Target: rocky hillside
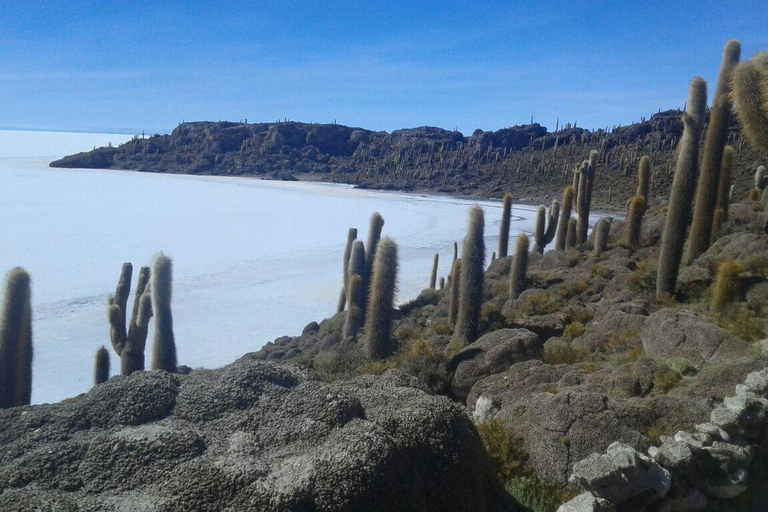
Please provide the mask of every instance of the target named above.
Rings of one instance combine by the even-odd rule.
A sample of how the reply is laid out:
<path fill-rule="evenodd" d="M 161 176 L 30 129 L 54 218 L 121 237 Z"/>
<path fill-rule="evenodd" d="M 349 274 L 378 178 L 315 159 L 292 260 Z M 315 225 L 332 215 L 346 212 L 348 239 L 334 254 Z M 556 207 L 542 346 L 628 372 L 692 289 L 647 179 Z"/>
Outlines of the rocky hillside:
<path fill-rule="evenodd" d="M 681 111 L 664 111 L 633 125 L 593 131 L 569 125 L 552 133 L 538 123 L 487 132 L 478 129 L 468 137 L 457 131 L 428 127 L 379 132 L 333 124 L 198 122 L 181 123 L 171 134 L 134 139 L 118 147 L 107 147 L 66 157 L 51 163 L 51 167 L 105 168 L 189 174 L 251 176 L 273 179 L 310 179 L 354 184 L 360 187 L 495 197 L 511 192 L 517 201 L 539 202 L 549 197 L 559 197 L 563 184 L 570 180 L 573 169 L 594 150 L 600 151 L 599 168 L 601 187 L 595 190 L 594 204 L 598 208 L 619 210 L 634 189 L 639 158 L 645 154 L 652 157 L 651 194 L 666 195 L 672 178 L 672 162 L 676 145 L 682 132 Z M 737 195 L 746 195 L 748 179 L 760 160 L 742 139 L 738 125 L 734 123 L 728 140 L 738 149 L 734 175 L 747 177 L 747 181 L 738 180 Z"/>

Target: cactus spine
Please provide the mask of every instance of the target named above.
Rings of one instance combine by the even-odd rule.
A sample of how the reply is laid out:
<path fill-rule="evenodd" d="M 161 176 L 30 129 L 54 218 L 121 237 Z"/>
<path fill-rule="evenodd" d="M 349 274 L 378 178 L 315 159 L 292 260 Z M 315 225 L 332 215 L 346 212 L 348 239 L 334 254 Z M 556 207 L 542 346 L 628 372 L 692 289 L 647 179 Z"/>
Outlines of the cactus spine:
<path fill-rule="evenodd" d="M 357 237 L 357 228 L 349 228 L 347 240 L 343 256 L 343 287 L 341 292 L 337 310 L 337 312 L 343 312 L 345 307 L 347 298 L 346 288 L 348 283 L 348 268 L 351 255 L 352 246 Z"/>
<path fill-rule="evenodd" d="M 641 195 L 637 195 L 632 199 L 627 220 L 627 245 L 630 249 L 635 250 L 639 247 L 642 221 L 642 218 L 646 208 L 645 198 Z"/>
<path fill-rule="evenodd" d="M 437 278 L 437 272 L 439 261 L 439 254 L 435 253 L 433 260 L 433 264 L 431 273 L 430 280 L 429 288 L 434 290 L 436 286 Z"/>
<path fill-rule="evenodd" d="M 525 291 L 527 284 L 527 272 L 528 260 L 529 240 L 527 235 L 523 233 L 517 237 L 516 247 L 510 274 L 510 298 L 513 300 L 517 299 L 522 292 Z"/>
<path fill-rule="evenodd" d="M 459 302 L 460 277 L 461 273 L 461 260 L 459 259 L 453 261 L 450 277 L 450 295 L 449 318 L 449 322 L 451 326 L 455 326 L 458 314 Z"/>
<path fill-rule="evenodd" d="M 367 316 L 366 327 L 365 355 L 371 360 L 379 360 L 387 357 L 392 354 L 391 337 L 391 331 L 398 262 L 397 247 L 396 243 L 388 238 L 384 238 L 378 246 L 373 272 Z"/>
<path fill-rule="evenodd" d="M 703 150 L 700 174 L 697 187 L 694 211 L 687 251 L 687 260 L 693 261 L 706 251 L 710 246 L 714 212 L 716 208 L 717 194 L 724 150 L 727 140 L 732 106 L 730 86 L 733 69 L 738 65 L 740 54 L 740 42 L 731 39 L 725 46 L 708 125 Z"/>
<path fill-rule="evenodd" d="M 33 359 L 30 276 L 24 269 L 18 267 L 11 270 L 7 276 L 0 331 L 0 408 L 5 408 L 31 404 L 32 369 L 32 357 Z"/>
<path fill-rule="evenodd" d="M 636 194 L 638 196 L 642 196 L 647 205 L 648 200 L 650 176 L 650 170 L 651 166 L 650 159 L 646 154 L 640 159 L 638 174 L 638 184 Z"/>
<path fill-rule="evenodd" d="M 125 376 L 137 371 L 144 370 L 145 359 L 144 355 L 149 321 L 152 315 L 151 299 L 148 285 L 150 274 L 149 267 L 142 267 L 139 274 L 133 307 L 128 327 L 126 331 L 127 304 L 132 276 L 132 263 L 124 263 L 121 271 L 121 275 L 114 296 L 110 296 L 109 301 L 108 315 L 110 326 L 110 341 L 121 362 L 121 374 Z"/>
<path fill-rule="evenodd" d="M 733 72 L 733 92 L 737 107 L 736 111 L 741 127 L 754 149 L 768 156 L 768 52 L 762 51 L 751 60 L 741 62 Z"/>
<path fill-rule="evenodd" d="M 558 222 L 556 239 L 555 250 L 561 251 L 565 249 L 569 220 L 571 217 L 574 195 L 574 187 L 569 187 L 564 190 L 562 208 L 560 211 L 560 218 Z"/>
<path fill-rule="evenodd" d="M 573 218 L 569 218 L 567 225 L 567 231 L 565 243 L 565 249 L 575 248 L 576 244 L 576 240 L 577 220 Z"/>
<path fill-rule="evenodd" d="M 670 201 L 664 228 L 658 267 L 656 286 L 657 296 L 674 295 L 685 240 L 685 236 L 696 179 L 698 164 L 699 142 L 703 127 L 706 104 L 706 83 L 701 77 L 695 77 L 691 83 L 688 104 L 689 112 L 683 115 L 684 130 L 678 148 L 675 174 L 670 194 Z"/>
<path fill-rule="evenodd" d="M 460 285 L 459 292 L 459 308 L 452 342 L 453 348 L 461 348 L 474 341 L 478 330 L 481 306 L 483 298 L 483 283 L 485 254 L 484 233 L 484 213 L 480 207 L 475 206 L 470 210 L 468 228 L 462 248 Z"/>
<path fill-rule="evenodd" d="M 175 373 L 177 369 L 177 359 L 171 306 L 172 290 L 172 260 L 161 252 L 153 260 L 152 270 L 151 298 L 155 323 L 155 331 L 154 335 L 152 369 Z"/>
<path fill-rule="evenodd" d="M 506 194 L 503 199 L 503 206 L 499 240 L 498 255 L 499 259 L 507 257 L 508 253 L 508 246 L 511 217 L 512 199 L 512 194 Z"/>
<path fill-rule="evenodd" d="M 110 371 L 110 362 L 109 353 L 106 348 L 102 346 L 97 352 L 95 357 L 94 372 L 94 386 L 105 382 L 109 379 Z"/>
<path fill-rule="evenodd" d="M 610 227 L 613 219 L 610 217 L 605 217 L 600 219 L 599 219 L 594 228 L 594 255 L 598 256 L 607 249 Z"/>

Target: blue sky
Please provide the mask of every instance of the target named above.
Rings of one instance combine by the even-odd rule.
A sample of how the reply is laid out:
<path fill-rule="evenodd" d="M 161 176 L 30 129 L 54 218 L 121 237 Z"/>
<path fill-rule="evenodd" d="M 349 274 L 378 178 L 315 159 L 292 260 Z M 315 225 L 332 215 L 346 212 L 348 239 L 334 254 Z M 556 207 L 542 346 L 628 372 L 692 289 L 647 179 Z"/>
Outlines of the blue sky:
<path fill-rule="evenodd" d="M 380 130 L 429 125 L 470 132 L 477 128 L 491 130 L 535 120 L 553 129 L 557 118 L 593 128 L 633 122 L 660 109 L 683 107 L 690 78 L 701 74 L 713 88 L 724 43 L 733 36 L 742 42 L 742 58 L 768 48 L 767 1 L 524 2 L 424 0 L 373 2 L 228 1 L 194 2 L 0 0 L 0 127 L 93 131 L 167 132 L 183 120 L 226 120 L 272 121 L 285 118 L 310 122 L 332 122 Z"/>

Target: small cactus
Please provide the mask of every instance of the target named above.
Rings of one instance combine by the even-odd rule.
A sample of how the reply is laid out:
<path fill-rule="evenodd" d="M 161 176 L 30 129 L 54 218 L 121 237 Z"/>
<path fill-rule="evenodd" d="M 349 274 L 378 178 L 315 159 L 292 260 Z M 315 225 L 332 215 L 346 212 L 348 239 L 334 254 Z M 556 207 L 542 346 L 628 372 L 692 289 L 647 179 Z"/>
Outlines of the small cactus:
<path fill-rule="evenodd" d="M 97 352 L 95 357 L 94 372 L 94 386 L 105 382 L 109 379 L 110 371 L 110 360 L 109 353 L 103 345 Z"/>
<path fill-rule="evenodd" d="M 31 400 L 33 348 L 32 343 L 32 319 L 30 281 L 30 275 L 23 269 L 18 267 L 11 270 L 7 275 L 0 330 L 0 408 L 6 408 L 30 404 Z"/>
<path fill-rule="evenodd" d="M 510 273 L 510 298 L 513 300 L 517 299 L 522 292 L 527 288 L 527 274 L 528 260 L 529 240 L 527 235 L 523 233 L 518 236 L 512 265 Z"/>
<path fill-rule="evenodd" d="M 458 259 L 453 262 L 450 278 L 450 294 L 449 317 L 449 322 L 451 326 L 455 326 L 458 314 L 461 267 L 461 260 Z"/>
<path fill-rule="evenodd" d="M 379 360 L 385 358 L 392 354 L 391 332 L 398 263 L 397 246 L 395 242 L 388 238 L 383 238 L 378 246 L 372 277 L 365 329 L 366 329 L 365 354 L 369 360 Z"/>
<path fill-rule="evenodd" d="M 161 252 L 154 259 L 152 269 L 151 297 L 155 326 L 153 349 L 152 369 L 175 373 L 177 369 L 177 359 L 171 306 L 172 286 L 172 260 Z"/>
<path fill-rule="evenodd" d="M 610 227 L 613 219 L 610 217 L 604 217 L 597 221 L 594 230 L 594 255 L 598 256 L 607 250 Z"/>
<path fill-rule="evenodd" d="M 565 249 L 575 248 L 576 242 L 577 220 L 573 218 L 569 218 L 567 225 L 567 231 L 565 243 Z"/>
<path fill-rule="evenodd" d="M 501 220 L 499 241 L 498 256 L 500 259 L 508 256 L 508 248 L 512 203 L 512 194 L 506 194 L 503 199 L 502 220 Z"/>
<path fill-rule="evenodd" d="M 670 201 L 665 222 L 659 259 L 656 286 L 657 296 L 671 296 L 675 294 L 678 272 L 680 267 L 689 215 L 695 187 L 698 164 L 699 143 L 704 123 L 704 113 L 706 106 L 706 83 L 701 77 L 696 77 L 691 82 L 688 105 L 689 111 L 683 115 L 684 130 L 678 147 L 675 174 L 670 194 Z"/>
<path fill-rule="evenodd" d="M 467 231 L 462 248 L 462 264 L 459 294 L 459 309 L 452 344 L 453 348 L 461 348 L 475 341 L 479 325 L 480 314 L 483 297 L 483 283 L 485 254 L 484 233 L 484 213 L 480 207 L 474 206 L 470 211 Z"/>
<path fill-rule="evenodd" d="M 728 303 L 738 299 L 741 286 L 740 277 L 744 267 L 736 260 L 725 260 L 720 263 L 712 289 L 711 302 L 712 309 L 716 311 L 722 311 Z"/>
<path fill-rule="evenodd" d="M 632 199 L 629 212 L 627 219 L 627 245 L 630 249 L 635 250 L 639 247 L 642 222 L 643 215 L 646 208 L 645 198 L 639 194 Z"/>
<path fill-rule="evenodd" d="M 565 249 L 569 220 L 571 217 L 574 195 L 574 187 L 569 187 L 565 189 L 563 196 L 563 204 L 560 213 L 560 217 L 558 222 L 555 247 L 555 250 L 561 251 Z"/>
<path fill-rule="evenodd" d="M 761 165 L 756 169 L 754 177 L 755 187 L 761 194 L 768 184 L 768 175 L 766 175 L 766 170 L 765 166 Z"/>
<path fill-rule="evenodd" d="M 439 253 L 435 253 L 433 260 L 433 264 L 431 273 L 430 278 L 429 288 L 434 290 L 436 286 L 437 276 L 437 272 L 439 261 Z"/>

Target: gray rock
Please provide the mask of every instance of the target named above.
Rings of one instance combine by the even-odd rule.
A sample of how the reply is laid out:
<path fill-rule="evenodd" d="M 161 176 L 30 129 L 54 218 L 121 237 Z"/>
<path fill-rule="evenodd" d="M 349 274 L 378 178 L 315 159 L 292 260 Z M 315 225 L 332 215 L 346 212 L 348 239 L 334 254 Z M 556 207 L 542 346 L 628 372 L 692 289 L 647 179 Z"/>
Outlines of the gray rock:
<path fill-rule="evenodd" d="M 244 358 L 224 368 L 182 376 L 158 372 L 138 372 L 126 378 L 116 377 L 85 394 L 58 404 L 0 410 L 0 511 L 43 510 L 325 510 L 348 511 L 434 510 L 491 511 L 515 510 L 515 505 L 503 490 L 473 426 L 462 407 L 445 398 L 431 395 L 415 379 L 396 372 L 332 385 L 310 380 L 299 367 Z"/>
<path fill-rule="evenodd" d="M 615 512 L 615 507 L 609 502 L 595 496 L 588 492 L 583 492 L 571 500 L 560 506 L 557 510 L 557 512 Z"/>
<path fill-rule="evenodd" d="M 747 376 L 744 382 L 747 390 L 756 394 L 764 396 L 768 393 L 768 367 L 762 370 L 753 372 L 748 375 Z"/>
<path fill-rule="evenodd" d="M 749 344 L 739 339 L 702 316 L 692 312 L 665 308 L 650 315 L 645 323 L 641 334 L 643 346 L 647 355 L 654 357 L 681 357 L 687 359 L 696 366 L 709 362 L 716 363 L 730 362 L 751 357 L 751 350 Z"/>
<path fill-rule="evenodd" d="M 486 334 L 476 341 L 462 350 L 453 357 L 450 365 L 453 375 L 451 386 L 455 395 L 461 399 L 466 399 L 473 385 L 479 380 L 493 374 L 504 372 L 513 364 L 531 359 L 540 354 L 542 349 L 542 343 L 539 337 L 531 331 L 524 329 L 500 329 Z"/>

